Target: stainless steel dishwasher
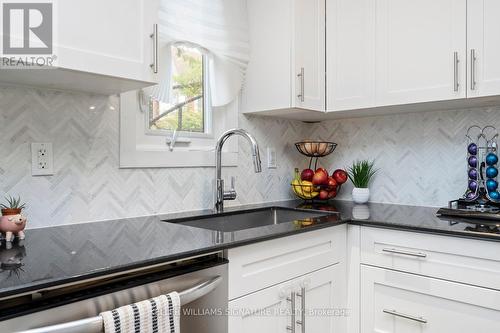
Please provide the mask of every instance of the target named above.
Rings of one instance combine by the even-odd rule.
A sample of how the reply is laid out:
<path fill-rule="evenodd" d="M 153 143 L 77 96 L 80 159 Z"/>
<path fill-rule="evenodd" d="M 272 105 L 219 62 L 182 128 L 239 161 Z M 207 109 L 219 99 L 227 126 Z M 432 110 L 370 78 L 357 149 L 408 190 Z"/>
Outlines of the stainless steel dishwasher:
<path fill-rule="evenodd" d="M 226 315 L 228 295 L 227 286 L 227 261 L 218 254 L 209 255 L 171 263 L 161 264 L 143 269 L 118 273 L 62 286 L 40 290 L 31 293 L 0 300 L 0 332 L 51 333 L 87 333 L 103 331 L 103 323 L 98 313 L 174 291 L 179 292 L 181 301 L 181 332 L 186 333 L 227 333 L 227 319 Z"/>

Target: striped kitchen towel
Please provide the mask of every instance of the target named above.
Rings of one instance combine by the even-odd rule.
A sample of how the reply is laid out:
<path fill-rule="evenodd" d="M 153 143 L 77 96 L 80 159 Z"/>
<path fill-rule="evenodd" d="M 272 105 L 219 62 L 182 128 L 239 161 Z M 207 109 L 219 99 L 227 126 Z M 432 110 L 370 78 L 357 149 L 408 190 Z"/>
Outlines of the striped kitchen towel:
<path fill-rule="evenodd" d="M 103 319 L 105 333 L 180 333 L 180 299 L 177 292 L 173 292 L 166 295 L 162 295 L 157 297 L 101 313 L 100 315 Z"/>

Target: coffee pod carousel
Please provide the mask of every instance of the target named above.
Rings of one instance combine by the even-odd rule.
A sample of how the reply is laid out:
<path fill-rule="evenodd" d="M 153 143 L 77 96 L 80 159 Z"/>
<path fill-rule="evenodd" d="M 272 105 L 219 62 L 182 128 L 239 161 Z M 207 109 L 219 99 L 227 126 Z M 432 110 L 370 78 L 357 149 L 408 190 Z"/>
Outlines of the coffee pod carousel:
<path fill-rule="evenodd" d="M 470 202 L 478 202 L 483 204 L 492 203 L 500 203 L 500 197 L 498 179 L 498 164 L 499 160 L 498 155 L 498 132 L 494 126 L 487 126 L 483 128 L 478 126 L 472 126 L 466 131 L 467 143 L 468 185 L 465 193 L 463 199 Z"/>

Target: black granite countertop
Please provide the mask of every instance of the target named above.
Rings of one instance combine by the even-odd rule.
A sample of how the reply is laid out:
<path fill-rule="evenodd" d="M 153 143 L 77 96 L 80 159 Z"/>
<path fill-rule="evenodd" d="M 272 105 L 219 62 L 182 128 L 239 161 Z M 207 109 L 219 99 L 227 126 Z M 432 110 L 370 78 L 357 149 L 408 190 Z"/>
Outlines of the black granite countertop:
<path fill-rule="evenodd" d="M 441 234 L 494 241 L 500 241 L 500 234 L 483 233 L 472 230 L 478 226 L 471 221 L 444 219 L 436 217 L 437 208 L 419 207 L 384 204 L 355 205 L 347 201 L 333 201 L 327 204 L 313 206 L 292 200 L 258 205 L 249 205 L 229 208 L 227 211 L 268 207 L 274 206 L 322 210 L 340 213 L 329 217 L 315 218 L 305 224 L 290 222 L 225 233 L 178 224 L 165 222 L 163 220 L 213 214 L 210 210 L 70 225 L 27 230 L 27 237 L 22 243 L 14 242 L 11 249 L 7 249 L 4 241 L 0 248 L 0 298 L 89 278 L 212 252 L 260 241 L 347 223 L 369 226 Z M 5 265 L 9 259 L 16 262 Z"/>

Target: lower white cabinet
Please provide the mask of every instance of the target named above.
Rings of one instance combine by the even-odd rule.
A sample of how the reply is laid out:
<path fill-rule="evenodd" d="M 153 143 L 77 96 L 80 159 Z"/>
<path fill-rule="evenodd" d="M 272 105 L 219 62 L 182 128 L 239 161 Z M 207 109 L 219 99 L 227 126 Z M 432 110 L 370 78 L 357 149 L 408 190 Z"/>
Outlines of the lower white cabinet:
<path fill-rule="evenodd" d="M 380 333 L 458 333 L 485 333 L 500 332 L 500 291 L 483 288 L 395 271 L 369 266 L 361 265 L 361 333 L 375 332 Z"/>
<path fill-rule="evenodd" d="M 263 333 L 289 332 L 314 333 L 330 333 L 335 332 L 344 333 L 344 317 L 342 295 L 342 275 L 340 265 L 333 265 L 305 275 L 233 300 L 229 302 L 229 333 L 252 333 L 256 332 Z"/>

